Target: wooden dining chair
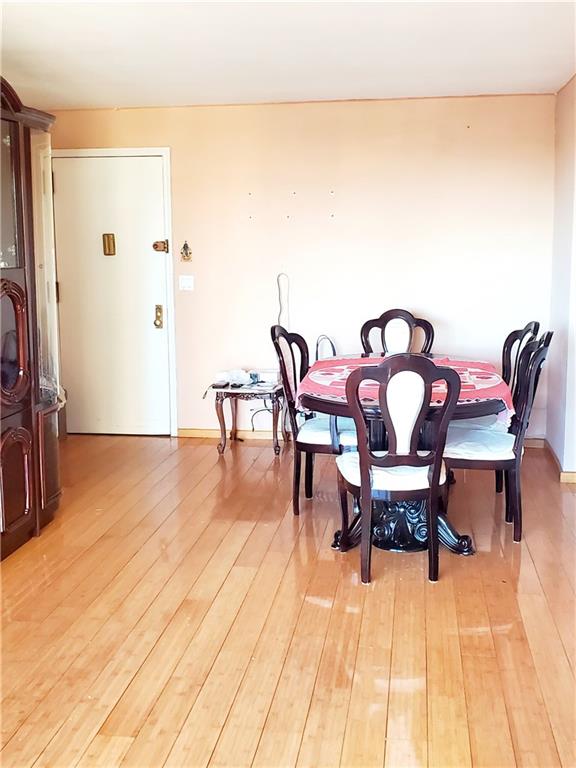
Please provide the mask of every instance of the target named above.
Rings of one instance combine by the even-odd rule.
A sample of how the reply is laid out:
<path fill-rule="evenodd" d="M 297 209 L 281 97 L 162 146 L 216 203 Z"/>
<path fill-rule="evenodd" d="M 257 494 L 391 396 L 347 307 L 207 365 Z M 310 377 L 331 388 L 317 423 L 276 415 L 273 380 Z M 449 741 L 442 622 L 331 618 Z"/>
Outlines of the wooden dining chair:
<path fill-rule="evenodd" d="M 503 471 L 504 479 L 506 495 L 506 522 L 513 522 L 514 526 L 513 538 L 517 542 L 521 541 L 522 528 L 521 478 L 520 474 L 525 438 L 542 368 L 548 352 L 553 333 L 548 331 L 538 340 L 533 340 L 526 343 L 520 353 L 517 373 L 518 381 L 516 389 L 515 414 L 508 432 L 503 432 L 497 429 L 473 427 L 469 429 L 449 427 L 444 454 L 445 462 L 449 469 L 456 468 Z"/>
<path fill-rule="evenodd" d="M 351 373 L 346 384 L 347 402 L 354 419 L 358 440 L 358 451 L 343 453 L 336 458 L 342 515 L 342 548 L 347 549 L 348 515 L 348 493 L 352 494 L 358 505 L 361 517 L 361 580 L 366 584 L 370 582 L 372 524 L 372 499 L 389 502 L 425 500 L 427 505 L 429 580 L 438 580 L 438 504 L 448 477 L 442 457 L 449 422 L 455 409 L 460 391 L 460 378 L 454 369 L 437 366 L 429 359 L 414 354 L 399 354 L 390 357 L 379 365 L 359 368 Z M 361 389 L 364 382 L 370 380 L 379 383 L 378 397 L 381 415 L 388 438 L 388 451 L 373 451 L 370 446 L 368 421 L 362 404 Z M 418 450 L 423 425 L 429 412 L 433 385 L 438 380 L 446 382 L 446 400 L 438 408 L 435 434 L 429 450 Z"/>
<path fill-rule="evenodd" d="M 302 452 L 305 454 L 305 498 L 313 498 L 313 479 L 314 457 L 315 453 L 338 454 L 345 448 L 353 449 L 356 445 L 356 431 L 352 419 L 310 414 L 305 415 L 298 412 L 296 401 L 298 384 L 305 376 L 309 367 L 309 353 L 307 343 L 301 335 L 289 332 L 279 324 L 271 327 L 272 340 L 278 357 L 285 398 L 294 442 L 293 509 L 294 514 L 298 515 L 300 511 L 299 500 Z"/>
<path fill-rule="evenodd" d="M 524 326 L 524 328 L 512 331 L 506 338 L 503 346 L 502 355 L 502 377 L 510 387 L 511 391 L 514 393 L 516 386 L 518 370 L 518 366 L 522 350 L 527 343 L 536 339 L 539 331 L 540 325 L 538 321 L 531 321 Z"/>
<path fill-rule="evenodd" d="M 531 321 L 524 326 L 524 328 L 515 330 L 509 333 L 504 342 L 502 350 L 502 378 L 509 386 L 512 393 L 512 398 L 515 409 L 517 408 L 518 392 L 518 368 L 522 351 L 526 344 L 536 339 L 540 326 L 538 321 Z M 451 426 L 464 429 L 477 428 L 500 428 L 500 423 L 496 414 L 474 418 L 455 421 Z M 495 486 L 497 494 L 503 491 L 504 478 L 503 471 L 495 470 Z"/>
<path fill-rule="evenodd" d="M 434 339 L 434 329 L 430 322 L 421 318 L 417 318 L 405 309 L 392 309 L 383 313 L 380 317 L 366 321 L 361 328 L 361 343 L 365 353 L 372 353 L 373 349 L 370 339 L 370 333 L 375 329 L 380 330 L 383 354 L 390 354 L 414 352 L 430 353 Z M 419 348 L 415 348 L 414 332 L 418 328 L 422 330 L 424 338 Z"/>

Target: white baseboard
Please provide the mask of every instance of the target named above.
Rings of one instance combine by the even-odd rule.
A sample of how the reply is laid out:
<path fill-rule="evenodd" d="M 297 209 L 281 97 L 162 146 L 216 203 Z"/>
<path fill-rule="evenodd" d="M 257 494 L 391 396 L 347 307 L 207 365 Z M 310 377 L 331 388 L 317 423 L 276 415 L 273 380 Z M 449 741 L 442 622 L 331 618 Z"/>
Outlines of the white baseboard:
<path fill-rule="evenodd" d="M 178 428 L 178 437 L 191 438 L 215 438 L 220 439 L 221 434 L 219 429 Z M 243 440 L 272 440 L 272 430 L 258 430 L 254 431 L 248 430 L 237 430 L 237 436 Z M 227 431 L 227 440 L 229 435 L 229 431 Z"/>

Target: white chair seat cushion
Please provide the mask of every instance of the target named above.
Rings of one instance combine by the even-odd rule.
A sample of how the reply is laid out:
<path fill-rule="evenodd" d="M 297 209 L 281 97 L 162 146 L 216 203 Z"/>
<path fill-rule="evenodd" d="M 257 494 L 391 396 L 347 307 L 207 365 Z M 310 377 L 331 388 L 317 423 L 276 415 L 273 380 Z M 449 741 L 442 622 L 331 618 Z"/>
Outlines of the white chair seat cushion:
<path fill-rule="evenodd" d="M 484 429 L 486 428 L 495 429 L 503 432 L 507 432 L 506 423 L 498 419 L 498 415 L 489 415 L 480 417 L 465 419 L 455 419 L 450 422 L 450 428 L 458 428 L 463 429 L 480 428 Z"/>
<path fill-rule="evenodd" d="M 430 487 L 428 477 L 429 467 L 416 467 L 400 465 L 388 468 L 380 467 L 372 467 L 372 489 L 378 491 L 403 491 L 422 490 Z M 338 469 L 344 478 L 349 484 L 360 487 L 361 483 L 359 454 L 355 452 L 348 452 L 336 457 Z M 440 474 L 440 485 L 444 484 L 446 480 L 446 470 L 443 462 Z M 387 452 L 375 452 L 375 456 L 385 456 Z M 423 456 L 428 452 L 418 452 Z"/>
<path fill-rule="evenodd" d="M 454 428 L 451 424 L 448 430 L 444 454 L 445 458 L 481 461 L 497 461 L 514 459 L 515 455 L 513 449 L 515 435 L 488 428 L 484 429 L 478 428 Z"/>
<path fill-rule="evenodd" d="M 297 437 L 298 442 L 309 444 L 325 445 L 327 446 L 331 445 L 330 424 L 330 416 L 320 415 L 304 421 L 300 426 Z M 339 438 L 339 444 L 344 447 L 351 447 L 357 445 L 357 435 L 354 420 L 350 418 L 344 418 L 338 417 L 336 421 Z"/>

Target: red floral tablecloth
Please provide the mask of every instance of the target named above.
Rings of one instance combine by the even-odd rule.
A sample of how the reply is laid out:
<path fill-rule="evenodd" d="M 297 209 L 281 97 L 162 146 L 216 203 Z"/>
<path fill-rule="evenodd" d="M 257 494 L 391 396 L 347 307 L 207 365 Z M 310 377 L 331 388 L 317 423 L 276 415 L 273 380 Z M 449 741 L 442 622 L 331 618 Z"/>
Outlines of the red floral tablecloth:
<path fill-rule="evenodd" d="M 445 357 L 433 357 L 433 361 L 436 365 L 450 367 L 457 371 L 461 380 L 461 391 L 458 403 L 471 403 L 494 399 L 499 399 L 504 403 L 505 408 L 498 416 L 499 421 L 509 424 L 514 411 L 510 389 L 492 364 L 480 361 L 467 361 Z M 384 359 L 381 357 L 347 357 L 323 359 L 314 363 L 298 387 L 297 404 L 304 394 L 336 402 L 346 402 L 345 386 L 348 376 L 355 369 L 362 366 L 376 365 Z M 378 402 L 378 383 L 367 381 L 360 389 L 360 397 L 365 403 Z M 431 405 L 439 405 L 444 401 L 446 394 L 446 386 L 439 381 L 433 388 Z"/>

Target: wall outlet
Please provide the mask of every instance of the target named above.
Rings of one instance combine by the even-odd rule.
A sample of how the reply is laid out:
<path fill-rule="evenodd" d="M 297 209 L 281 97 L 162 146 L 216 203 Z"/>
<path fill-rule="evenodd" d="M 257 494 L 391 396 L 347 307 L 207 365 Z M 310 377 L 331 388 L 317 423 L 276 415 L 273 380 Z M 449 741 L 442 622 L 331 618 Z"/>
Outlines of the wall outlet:
<path fill-rule="evenodd" d="M 194 275 L 179 275 L 179 291 L 194 291 Z"/>

